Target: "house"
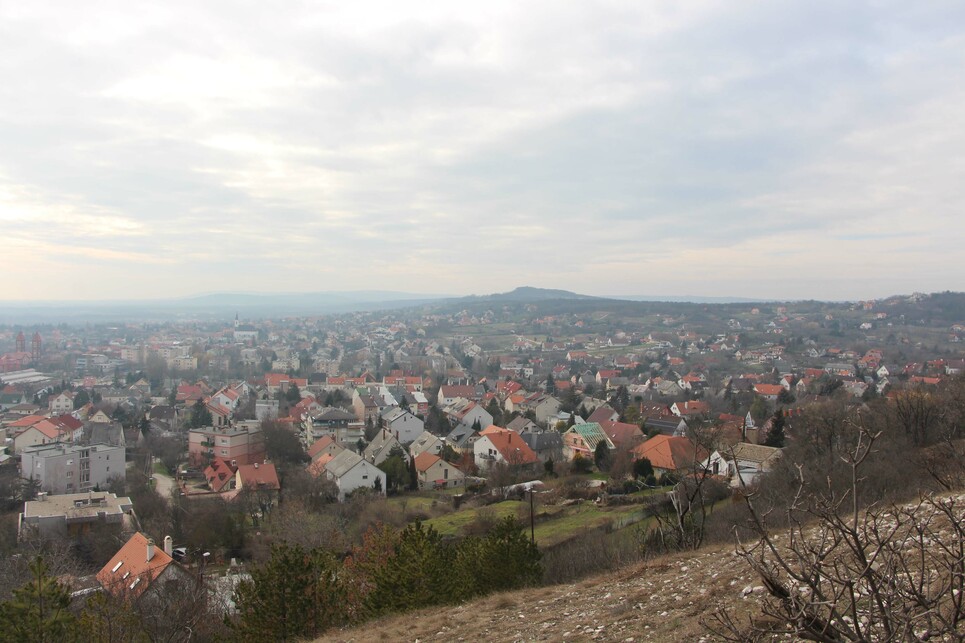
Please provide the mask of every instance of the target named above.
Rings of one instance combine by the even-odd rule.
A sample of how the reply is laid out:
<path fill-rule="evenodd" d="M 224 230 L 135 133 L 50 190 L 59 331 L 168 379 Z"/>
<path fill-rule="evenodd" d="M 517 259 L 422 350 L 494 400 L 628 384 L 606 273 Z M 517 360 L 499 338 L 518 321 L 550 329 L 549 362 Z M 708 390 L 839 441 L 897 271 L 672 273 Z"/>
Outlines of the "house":
<path fill-rule="evenodd" d="M 688 426 L 685 419 L 674 416 L 651 416 L 649 415 L 642 418 L 643 424 L 642 430 L 647 434 L 656 431 L 664 435 L 675 436 L 683 435 L 686 433 Z"/>
<path fill-rule="evenodd" d="M 51 412 L 55 414 L 68 414 L 74 410 L 74 393 L 71 391 L 65 391 L 49 397 L 48 402 L 48 407 Z"/>
<path fill-rule="evenodd" d="M 473 445 L 479 436 L 478 432 L 467 426 L 462 425 L 458 425 L 446 436 L 445 441 L 448 444 L 456 451 L 464 454 L 473 452 Z"/>
<path fill-rule="evenodd" d="M 308 450 L 308 454 L 311 458 L 313 462 L 325 455 L 334 456 L 345 449 L 338 444 L 332 436 L 323 436 L 312 443 Z"/>
<path fill-rule="evenodd" d="M 374 422 L 377 420 L 379 413 L 379 406 L 376 401 L 374 396 L 366 393 L 363 393 L 356 389 L 353 394 L 353 407 L 357 419 L 363 423 Z"/>
<path fill-rule="evenodd" d="M 325 467 L 325 473 L 329 480 L 333 481 L 337 485 L 339 501 L 344 501 L 347 495 L 358 489 L 371 489 L 385 496 L 387 485 L 386 475 L 378 467 L 352 451 L 346 449 L 333 458 Z"/>
<path fill-rule="evenodd" d="M 170 588 L 169 581 L 180 582 L 195 582 L 194 577 L 172 559 L 171 537 L 166 537 L 163 550 L 157 547 L 154 542 L 141 532 L 136 532 L 97 574 L 96 578 L 104 590 L 117 598 L 137 600 L 152 594 L 156 597 L 160 592 Z"/>
<path fill-rule="evenodd" d="M 562 435 L 557 431 L 553 429 L 544 430 L 534 426 L 532 427 L 526 427 L 518 432 L 520 436 L 529 447 L 534 451 L 541 462 L 551 461 L 556 462 L 562 461 L 563 457 L 563 444 Z"/>
<path fill-rule="evenodd" d="M 83 440 L 88 444 L 102 444 L 116 446 L 126 446 L 126 442 L 123 424 L 116 422 L 109 424 L 92 424 L 87 427 Z"/>
<path fill-rule="evenodd" d="M 424 430 L 424 422 L 419 418 L 407 410 L 399 407 L 395 407 L 382 416 L 382 424 L 383 428 L 390 431 L 397 436 L 400 443 L 405 444 L 413 442 Z"/>
<path fill-rule="evenodd" d="M 83 446 L 64 443 L 52 443 L 24 448 L 21 454 L 21 477 L 38 481 L 41 490 L 54 494 L 67 494 L 87 491 L 99 487 L 106 486 L 111 478 L 123 477 L 126 471 L 125 458 L 125 448 L 121 446 L 97 445 Z"/>
<path fill-rule="evenodd" d="M 43 537 L 77 538 L 88 533 L 98 525 L 113 525 L 122 531 L 134 524 L 131 514 L 134 505 L 129 497 L 118 497 L 114 494 L 84 492 L 51 496 L 44 493 L 39 494 L 37 500 L 26 501 L 19 522 L 19 535 L 22 540 L 34 534 Z"/>
<path fill-rule="evenodd" d="M 445 445 L 442 439 L 425 430 L 418 438 L 409 445 L 409 452 L 412 457 L 417 457 L 423 453 L 430 453 L 434 455 L 440 455 Z"/>
<path fill-rule="evenodd" d="M 103 409 L 99 409 L 88 417 L 88 421 L 92 423 L 107 424 L 112 422 L 111 418 L 106 413 Z"/>
<path fill-rule="evenodd" d="M 732 487 L 752 486 L 757 482 L 762 474 L 770 471 L 782 455 L 782 449 L 760 445 L 740 442 L 727 449 L 717 449 L 709 457 L 705 466 L 710 473 L 727 478 Z"/>
<path fill-rule="evenodd" d="M 462 398 L 470 400 L 475 400 L 482 396 L 483 391 L 477 390 L 477 386 L 465 385 L 444 385 L 440 387 L 437 397 L 437 405 L 441 407 L 453 404 L 457 399 Z"/>
<path fill-rule="evenodd" d="M 710 407 L 709 403 L 697 400 L 697 401 L 676 402 L 671 405 L 670 409 L 673 414 L 678 417 L 685 418 L 710 414 Z"/>
<path fill-rule="evenodd" d="M 214 458 L 204 470 L 204 476 L 209 488 L 213 491 L 220 493 L 232 489 L 235 482 L 235 475 L 238 469 L 237 464 L 223 458 Z"/>
<path fill-rule="evenodd" d="M 595 409 L 588 417 L 586 421 L 599 423 L 604 422 L 616 422 L 619 418 L 620 414 L 607 404 L 603 404 Z"/>
<path fill-rule="evenodd" d="M 472 401 L 463 398 L 459 398 L 450 405 L 443 408 L 443 412 L 447 417 L 453 426 L 460 424 L 470 427 L 477 423 L 484 427 L 492 424 L 494 417 L 480 405 Z"/>
<path fill-rule="evenodd" d="M 659 474 L 683 472 L 691 472 L 700 464 L 706 461 L 709 455 L 704 449 L 685 436 L 675 437 L 659 434 L 647 440 L 632 450 L 634 460 L 643 459 L 649 460 L 655 472 Z"/>
<path fill-rule="evenodd" d="M 390 431 L 383 429 L 375 436 L 370 444 L 365 449 L 362 455 L 368 461 L 378 466 L 391 456 L 394 449 L 399 451 L 406 462 L 409 460 L 409 453 L 403 447 L 399 439 Z"/>
<path fill-rule="evenodd" d="M 756 383 L 753 388 L 754 392 L 768 401 L 773 402 L 777 401 L 779 395 L 780 395 L 786 390 L 780 384 L 770 384 Z"/>
<path fill-rule="evenodd" d="M 475 463 L 480 470 L 486 470 L 498 463 L 502 463 L 515 467 L 529 467 L 539 462 L 539 458 L 520 436 L 514 432 L 496 427 L 489 427 L 497 429 L 489 432 L 485 435 L 480 434 L 478 439 L 472 445 Z"/>
<path fill-rule="evenodd" d="M 540 428 L 531 420 L 523 416 L 518 416 L 508 423 L 506 428 L 521 434 L 525 431 L 534 431 Z"/>
<path fill-rule="evenodd" d="M 260 463 L 256 462 L 251 464 L 244 464 L 238 465 L 235 475 L 235 488 L 257 491 L 269 491 L 278 492 L 280 489 L 280 484 L 276 468 L 274 464 L 269 462 Z"/>
<path fill-rule="evenodd" d="M 603 441 L 611 451 L 616 447 L 603 430 L 600 424 L 595 422 L 588 422 L 580 424 L 576 424 L 568 429 L 562 436 L 563 442 L 563 455 L 570 460 L 574 459 L 577 455 L 592 460 L 598 444 Z"/>
<path fill-rule="evenodd" d="M 18 423 L 11 424 L 8 428 L 8 433 L 10 430 L 19 431 L 15 436 L 13 440 L 14 452 L 16 454 L 22 453 L 25 449 L 41 445 L 56 443 L 62 440 L 66 440 L 67 436 L 63 435 L 60 428 L 43 418 L 39 421 L 25 428 L 20 429 L 14 426 Z"/>
<path fill-rule="evenodd" d="M 465 474 L 454 465 L 444 460 L 437 455 L 427 452 L 423 452 L 415 458 L 414 462 L 418 483 L 420 489 L 441 489 L 458 487 L 465 485 Z"/>
<path fill-rule="evenodd" d="M 620 451 L 628 451 L 645 440 L 645 436 L 638 425 L 614 421 L 604 421 L 598 423 L 616 449 Z"/>

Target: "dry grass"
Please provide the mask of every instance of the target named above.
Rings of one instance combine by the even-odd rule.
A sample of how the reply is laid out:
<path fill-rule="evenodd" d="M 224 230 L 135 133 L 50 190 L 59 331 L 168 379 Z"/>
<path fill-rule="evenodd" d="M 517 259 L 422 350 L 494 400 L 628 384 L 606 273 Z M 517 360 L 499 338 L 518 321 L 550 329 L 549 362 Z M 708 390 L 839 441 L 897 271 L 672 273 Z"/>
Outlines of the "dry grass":
<path fill-rule="evenodd" d="M 710 636 L 702 624 L 723 601 L 743 620 L 757 613 L 761 590 L 755 588 L 760 584 L 747 566 L 734 554 L 732 546 L 719 546 L 688 554 L 668 555 L 615 572 L 594 577 L 572 584 L 543 587 L 495 595 L 465 604 L 428 609 L 382 619 L 349 629 L 333 632 L 319 641 L 534 641 L 699 641 Z"/>

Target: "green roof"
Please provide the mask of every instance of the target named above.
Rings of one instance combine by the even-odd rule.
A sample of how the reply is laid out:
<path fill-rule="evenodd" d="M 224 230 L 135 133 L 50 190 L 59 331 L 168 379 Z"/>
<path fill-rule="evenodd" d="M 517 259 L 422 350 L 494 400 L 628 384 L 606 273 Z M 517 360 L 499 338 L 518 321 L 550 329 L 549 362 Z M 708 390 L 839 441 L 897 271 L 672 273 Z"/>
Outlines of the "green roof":
<path fill-rule="evenodd" d="M 612 448 L 612 443 L 606 435 L 599 423 L 593 422 L 586 422 L 588 423 L 576 424 L 568 430 L 573 431 L 580 435 L 589 448 L 595 450 L 598 443 L 602 440 L 607 442 L 608 446 Z"/>

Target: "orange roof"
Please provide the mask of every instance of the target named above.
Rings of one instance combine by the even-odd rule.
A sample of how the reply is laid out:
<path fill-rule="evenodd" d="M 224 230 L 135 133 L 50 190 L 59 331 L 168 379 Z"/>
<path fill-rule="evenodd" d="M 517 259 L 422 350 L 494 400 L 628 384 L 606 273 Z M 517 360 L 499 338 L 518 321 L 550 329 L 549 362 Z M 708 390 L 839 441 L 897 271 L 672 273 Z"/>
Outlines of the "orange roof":
<path fill-rule="evenodd" d="M 104 589 L 115 596 L 127 596 L 135 599 L 174 562 L 163 550 L 163 548 L 155 545 L 152 558 L 147 560 L 148 538 L 138 531 L 127 542 L 100 571 L 96 577 Z"/>
<path fill-rule="evenodd" d="M 335 440 L 330 436 L 323 436 L 314 442 L 308 450 L 308 455 L 313 458 L 325 449 L 335 443 Z"/>
<path fill-rule="evenodd" d="M 487 435 L 498 432 L 507 432 L 507 431 L 511 432 L 511 430 L 504 428 L 498 426 L 493 424 L 486 427 L 486 428 L 479 432 L 480 435 Z"/>
<path fill-rule="evenodd" d="M 46 419 L 46 416 L 38 415 L 28 415 L 9 424 L 8 426 L 13 428 L 28 427 L 32 426 Z"/>
<path fill-rule="evenodd" d="M 758 393 L 762 395 L 778 395 L 785 390 L 781 385 L 767 384 L 763 384 L 759 383 L 754 385 L 754 390 Z"/>
<path fill-rule="evenodd" d="M 274 463 L 257 464 L 241 465 L 238 468 L 238 475 L 240 475 L 241 483 L 240 487 L 266 488 L 269 489 L 280 489 L 280 485 L 276 469 Z"/>
<path fill-rule="evenodd" d="M 519 435 L 512 431 L 507 429 L 501 429 L 503 430 L 493 431 L 485 436 L 501 454 L 503 459 L 514 464 L 528 464 L 538 462 L 538 457 L 536 454 Z"/>
<path fill-rule="evenodd" d="M 439 456 L 426 451 L 419 454 L 415 459 L 414 464 L 417 471 L 422 472 L 426 471 L 438 461 L 442 459 Z"/>
<path fill-rule="evenodd" d="M 267 386 L 280 386 L 284 382 L 291 381 L 288 375 L 280 373 L 266 373 L 265 376 L 265 382 Z"/>
<path fill-rule="evenodd" d="M 318 457 L 319 458 L 308 465 L 307 470 L 313 477 L 319 478 L 325 471 L 327 465 L 335 456 L 329 453 L 325 453 Z"/>
<path fill-rule="evenodd" d="M 655 468 L 671 471 L 682 469 L 688 469 L 694 466 L 695 461 L 699 462 L 705 460 L 708 455 L 702 447 L 695 447 L 694 443 L 687 437 L 673 437 L 659 434 L 632 449 L 635 459 L 648 459 Z"/>
<path fill-rule="evenodd" d="M 237 469 L 227 459 L 215 457 L 203 473 L 210 487 L 215 491 L 222 491 L 229 485 Z"/>

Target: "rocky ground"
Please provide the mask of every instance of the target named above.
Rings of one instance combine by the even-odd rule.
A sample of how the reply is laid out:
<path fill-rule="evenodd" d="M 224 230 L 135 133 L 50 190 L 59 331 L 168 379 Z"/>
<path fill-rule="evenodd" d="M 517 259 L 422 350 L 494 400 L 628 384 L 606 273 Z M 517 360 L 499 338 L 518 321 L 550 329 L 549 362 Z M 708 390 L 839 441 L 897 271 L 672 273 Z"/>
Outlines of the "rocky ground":
<path fill-rule="evenodd" d="M 429 609 L 372 622 L 356 628 L 332 632 L 320 641 L 360 642 L 367 641 L 621 641 L 626 643 L 648 641 L 699 641 L 713 639 L 707 625 L 718 606 L 727 605 L 735 619 L 745 621 L 750 616 L 757 616 L 764 589 L 745 561 L 735 555 L 733 546 L 705 549 L 695 553 L 667 556 L 614 573 L 601 575 L 576 583 L 501 594 L 461 605 Z"/>

